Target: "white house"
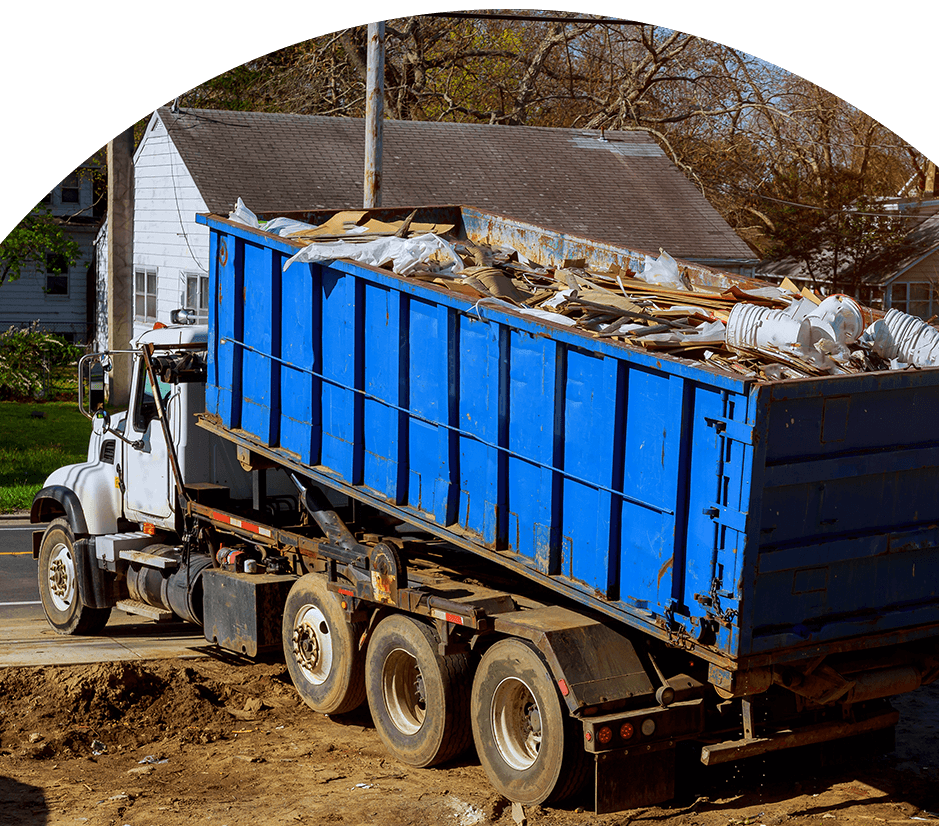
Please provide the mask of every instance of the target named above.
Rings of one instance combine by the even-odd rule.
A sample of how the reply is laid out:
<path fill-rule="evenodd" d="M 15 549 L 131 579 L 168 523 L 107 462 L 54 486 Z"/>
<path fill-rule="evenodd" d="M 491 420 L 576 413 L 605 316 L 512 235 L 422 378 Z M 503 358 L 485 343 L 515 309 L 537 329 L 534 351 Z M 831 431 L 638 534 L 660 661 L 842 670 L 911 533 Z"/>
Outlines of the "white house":
<path fill-rule="evenodd" d="M 94 240 L 98 222 L 93 215 L 93 187 L 89 167 L 83 167 L 69 175 L 43 201 L 64 231 L 79 245 L 80 253 L 75 263 L 67 267 L 53 256 L 48 256 L 46 261 L 26 265 L 19 279 L 0 285 L 0 330 L 12 326 L 23 327 L 37 320 L 42 329 L 62 335 L 68 340 L 83 343 L 91 340 L 95 302 L 94 281 L 87 277 L 94 257 Z"/>
<path fill-rule="evenodd" d="M 384 125 L 383 206 L 467 204 L 560 230 L 657 254 L 662 247 L 676 257 L 750 275 L 757 261 L 752 252 L 648 135 L 640 133 L 387 120 Z M 214 110 L 159 110 L 153 114 L 135 154 L 134 279 L 135 336 L 159 321 L 168 323 L 171 310 L 184 305 L 205 314 L 207 303 L 208 230 L 194 221 L 196 213 L 229 214 L 239 197 L 257 213 L 361 207 L 365 126 L 361 119 Z M 106 296 L 106 266 L 99 267 L 99 295 Z M 99 260 L 105 261 L 106 238 L 98 241 Z M 99 344 L 106 342 L 106 329 L 99 323 Z"/>

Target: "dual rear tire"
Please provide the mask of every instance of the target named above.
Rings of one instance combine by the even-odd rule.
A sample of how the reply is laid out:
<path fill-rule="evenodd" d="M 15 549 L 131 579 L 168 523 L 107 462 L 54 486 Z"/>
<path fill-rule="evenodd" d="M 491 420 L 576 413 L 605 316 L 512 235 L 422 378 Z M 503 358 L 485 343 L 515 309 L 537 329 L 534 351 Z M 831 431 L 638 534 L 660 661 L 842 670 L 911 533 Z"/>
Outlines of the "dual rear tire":
<path fill-rule="evenodd" d="M 527 642 L 513 638 L 497 641 L 482 657 L 474 671 L 474 660 L 469 653 L 439 654 L 440 638 L 432 625 L 402 614 L 390 614 L 375 625 L 364 654 L 358 646 L 366 627 L 348 622 L 337 594 L 328 591 L 320 576 L 306 575 L 295 583 L 286 602 L 283 637 L 288 669 L 302 699 L 314 710 L 331 715 L 354 709 L 367 697 L 371 716 L 382 744 L 391 756 L 408 765 L 425 768 L 452 760 L 474 744 L 483 768 L 494 788 L 509 799 L 528 805 L 561 800 L 581 789 L 589 767 L 576 722 L 569 717 L 549 670 L 536 650 Z"/>
<path fill-rule="evenodd" d="M 589 766 L 575 719 L 569 717 L 547 666 L 533 647 L 523 640 L 508 638 L 495 643 L 481 658 L 473 683 L 471 716 L 476 749 L 483 768 L 492 785 L 508 799 L 527 805 L 561 801 L 579 791 L 586 779 Z"/>
<path fill-rule="evenodd" d="M 472 740 L 469 713 L 471 670 L 469 656 L 463 652 L 444 656 L 438 653 L 439 637 L 431 626 L 407 616 L 394 613 L 379 623 L 369 644 L 366 660 L 366 688 L 373 721 L 382 743 L 390 754 L 408 765 L 426 767 L 445 762 L 459 755 L 468 748 Z"/>

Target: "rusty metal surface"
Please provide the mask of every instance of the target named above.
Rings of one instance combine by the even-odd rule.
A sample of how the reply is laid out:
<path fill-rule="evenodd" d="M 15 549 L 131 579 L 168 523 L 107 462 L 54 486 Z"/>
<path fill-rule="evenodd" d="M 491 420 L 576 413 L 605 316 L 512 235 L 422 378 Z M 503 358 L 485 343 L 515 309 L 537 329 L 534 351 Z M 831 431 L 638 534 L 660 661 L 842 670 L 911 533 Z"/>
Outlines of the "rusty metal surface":
<path fill-rule="evenodd" d="M 875 732 L 895 726 L 899 719 L 899 712 L 889 711 L 859 722 L 834 722 L 778 733 L 772 736 L 746 740 L 728 741 L 703 747 L 701 753 L 701 762 L 706 765 L 714 765 L 761 755 L 790 748 L 821 743 L 857 735 Z"/>

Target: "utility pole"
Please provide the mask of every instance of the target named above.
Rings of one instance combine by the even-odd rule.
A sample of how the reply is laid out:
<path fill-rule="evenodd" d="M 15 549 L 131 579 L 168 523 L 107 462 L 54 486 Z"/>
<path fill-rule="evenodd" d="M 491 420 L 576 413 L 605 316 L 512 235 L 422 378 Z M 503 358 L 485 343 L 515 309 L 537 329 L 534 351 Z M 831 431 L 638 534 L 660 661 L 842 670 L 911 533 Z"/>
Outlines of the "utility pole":
<path fill-rule="evenodd" d="M 108 143 L 108 283 L 107 290 L 108 350 L 128 350 L 133 336 L 133 244 L 134 220 L 134 172 L 133 167 L 134 135 L 132 126 Z M 107 381 L 107 396 L 111 406 L 126 407 L 129 401 L 132 362 L 129 355 L 114 357 Z"/>
<path fill-rule="evenodd" d="M 382 172 L 384 80 L 384 47 L 385 25 L 384 21 L 368 24 L 366 103 L 366 123 L 364 189 L 363 206 L 367 209 L 381 206 Z"/>

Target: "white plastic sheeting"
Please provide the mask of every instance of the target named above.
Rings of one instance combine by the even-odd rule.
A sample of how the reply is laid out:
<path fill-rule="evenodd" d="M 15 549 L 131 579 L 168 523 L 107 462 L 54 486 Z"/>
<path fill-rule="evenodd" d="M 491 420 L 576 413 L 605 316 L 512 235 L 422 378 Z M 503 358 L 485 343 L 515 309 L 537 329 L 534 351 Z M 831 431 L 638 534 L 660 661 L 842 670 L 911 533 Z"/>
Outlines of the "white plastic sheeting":
<path fill-rule="evenodd" d="M 407 275 L 423 264 L 442 273 L 459 274 L 463 269 L 463 262 L 451 244 L 433 233 L 426 233 L 421 235 L 408 238 L 389 236 L 366 241 L 347 241 L 313 242 L 288 259 L 284 266 L 285 270 L 294 262 L 313 263 L 344 259 L 380 267 L 390 264 L 396 274 Z M 229 219 L 283 237 L 297 232 L 316 228 L 310 224 L 281 217 L 265 222 L 260 221 L 239 196 L 234 210 L 229 215 Z M 353 236 L 368 231 L 364 227 L 351 229 L 347 234 Z"/>

